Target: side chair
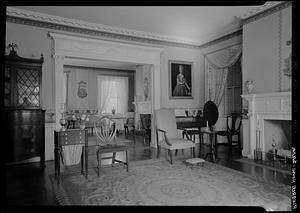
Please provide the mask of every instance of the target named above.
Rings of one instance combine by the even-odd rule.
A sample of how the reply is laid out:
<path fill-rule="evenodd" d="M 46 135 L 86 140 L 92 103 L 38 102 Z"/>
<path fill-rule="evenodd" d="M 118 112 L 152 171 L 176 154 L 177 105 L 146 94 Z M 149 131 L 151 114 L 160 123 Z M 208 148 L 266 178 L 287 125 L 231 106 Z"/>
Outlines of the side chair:
<path fill-rule="evenodd" d="M 116 163 L 114 162 L 122 163 L 127 166 L 126 167 L 127 171 L 129 170 L 128 146 L 123 144 L 118 144 L 118 139 L 116 133 L 117 130 L 115 121 L 111 120 L 108 116 L 104 116 L 98 121 L 94 123 L 94 127 L 97 138 L 97 152 L 96 150 L 98 166 L 98 177 L 100 174 L 101 159 L 112 159 L 112 164 Z M 126 156 L 126 161 L 117 160 L 116 157 L 116 153 L 119 152 L 125 152 Z M 109 157 L 100 157 L 102 156 L 100 155 L 106 153 L 113 153 L 113 155 Z"/>
<path fill-rule="evenodd" d="M 222 136 L 226 136 L 228 141 L 228 142 L 224 144 L 230 145 L 229 146 L 229 153 L 231 153 L 232 149 L 232 147 L 237 146 L 238 146 L 239 152 L 240 154 L 242 149 L 241 144 L 240 134 L 241 120 L 241 114 L 239 113 L 231 113 L 226 117 L 227 123 L 227 130 L 217 131 L 216 135 Z M 233 136 L 237 136 L 237 141 L 233 141 Z M 221 143 L 217 143 L 216 145 L 221 145 Z"/>

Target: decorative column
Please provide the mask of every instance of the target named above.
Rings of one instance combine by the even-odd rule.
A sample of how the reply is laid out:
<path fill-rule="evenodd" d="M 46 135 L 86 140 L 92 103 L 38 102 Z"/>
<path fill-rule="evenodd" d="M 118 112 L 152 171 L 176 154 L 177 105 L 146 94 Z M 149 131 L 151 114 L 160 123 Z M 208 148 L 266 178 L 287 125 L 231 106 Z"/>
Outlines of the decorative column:
<path fill-rule="evenodd" d="M 248 95 L 241 95 L 242 97 L 248 101 L 248 114 L 247 114 L 249 122 L 248 129 L 244 129 L 243 131 L 248 132 L 249 137 L 248 146 L 249 152 L 244 154 L 248 157 L 248 158 L 253 159 L 254 155 L 253 153 L 255 148 L 254 145 L 256 141 L 255 133 L 256 127 L 256 121 L 255 117 L 253 113 L 255 112 L 255 103 L 254 105 L 255 94 L 250 94 Z M 245 134 L 247 133 L 242 133 Z"/>
<path fill-rule="evenodd" d="M 152 101 L 152 111 L 153 111 L 152 116 L 151 129 L 153 130 L 151 133 L 152 142 L 151 140 L 151 146 L 157 148 L 156 127 L 155 110 L 161 108 L 161 80 L 160 82 L 161 76 L 161 69 L 160 71 L 161 66 L 157 64 L 154 64 L 151 73 L 151 80 L 152 78 L 151 87 L 151 91 L 153 91 L 151 99 Z"/>
<path fill-rule="evenodd" d="M 55 123 L 55 129 L 58 130 L 61 128 L 59 121 L 61 117 L 60 113 L 60 109 L 61 103 L 66 103 L 66 74 L 63 72 L 64 56 L 58 55 L 52 55 L 54 72 L 54 79 L 53 83 L 55 102 L 55 116 L 56 114 Z"/>

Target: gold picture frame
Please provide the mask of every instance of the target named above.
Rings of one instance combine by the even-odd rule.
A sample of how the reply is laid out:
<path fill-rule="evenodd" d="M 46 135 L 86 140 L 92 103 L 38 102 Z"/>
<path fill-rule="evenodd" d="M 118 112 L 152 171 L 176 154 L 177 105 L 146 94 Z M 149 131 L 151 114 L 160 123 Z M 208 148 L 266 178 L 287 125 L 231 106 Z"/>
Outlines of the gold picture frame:
<path fill-rule="evenodd" d="M 168 64 L 169 74 L 169 99 L 193 99 L 192 85 L 193 75 L 192 71 L 193 63 L 191 62 L 185 61 L 169 60 Z"/>

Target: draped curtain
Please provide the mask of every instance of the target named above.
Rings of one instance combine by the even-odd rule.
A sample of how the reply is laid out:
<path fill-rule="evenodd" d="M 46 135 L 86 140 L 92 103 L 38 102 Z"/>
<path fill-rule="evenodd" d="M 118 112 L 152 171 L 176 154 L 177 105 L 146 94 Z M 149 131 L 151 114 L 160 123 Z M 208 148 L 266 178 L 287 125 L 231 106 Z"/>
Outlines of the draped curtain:
<path fill-rule="evenodd" d="M 111 76 L 99 75 L 98 78 L 98 100 L 97 98 L 98 109 L 100 113 L 111 113 L 113 108 L 114 109 L 116 113 L 125 114 L 128 110 L 128 92 L 129 94 L 128 87 L 128 77 Z"/>
<path fill-rule="evenodd" d="M 217 106 L 219 106 L 223 97 L 225 89 L 229 67 L 230 67 L 237 62 L 236 61 L 240 58 L 242 52 L 242 48 L 241 44 L 239 44 L 216 52 L 205 55 L 205 69 L 208 74 L 208 100 L 210 100 L 214 102 Z"/>

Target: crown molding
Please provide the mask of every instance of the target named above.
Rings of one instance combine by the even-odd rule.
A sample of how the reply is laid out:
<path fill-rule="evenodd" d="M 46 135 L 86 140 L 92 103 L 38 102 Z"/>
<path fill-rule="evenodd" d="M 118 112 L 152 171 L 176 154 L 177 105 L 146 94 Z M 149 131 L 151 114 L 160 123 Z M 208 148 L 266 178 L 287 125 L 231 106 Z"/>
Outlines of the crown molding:
<path fill-rule="evenodd" d="M 132 30 L 105 25 L 92 23 L 74 19 L 70 19 L 26 10 L 12 7 L 7 7 L 7 21 L 15 23 L 40 27 L 74 33 L 84 34 L 90 36 L 116 41 L 132 43 L 141 43 L 153 45 L 163 45 L 197 49 L 202 48 L 206 46 L 240 34 L 243 25 L 251 22 L 270 14 L 270 13 L 289 6 L 292 2 L 267 2 L 262 6 L 242 16 L 236 18 L 235 22 L 221 31 L 212 36 L 208 36 L 200 40 L 190 40 L 183 38 L 173 37 L 141 31 Z"/>
<path fill-rule="evenodd" d="M 105 41 L 92 38 L 87 38 L 79 37 L 71 35 L 61 34 L 62 33 L 49 32 L 48 35 L 54 39 L 57 40 L 72 40 L 76 42 L 83 42 L 81 41 L 87 42 L 91 42 L 94 44 L 104 44 L 111 45 L 115 44 L 116 45 L 116 43 L 113 43 L 109 41 Z M 148 51 L 157 52 L 159 53 L 163 51 L 165 49 L 158 47 L 143 46 L 137 45 L 132 45 L 131 43 L 130 47 L 134 47 L 134 48 L 143 50 Z M 125 49 L 128 45 L 129 44 L 122 43 L 118 43 L 117 45 L 121 47 L 125 47 Z"/>
<path fill-rule="evenodd" d="M 240 18 L 242 19 L 242 24 L 244 25 L 252 22 L 262 18 L 287 7 L 291 6 L 292 2 L 290 1 L 274 1 L 272 2 L 267 2 L 262 6 L 244 15 L 239 17 Z"/>
<path fill-rule="evenodd" d="M 17 18 L 29 20 L 46 23 L 54 24 L 62 26 L 66 26 L 71 27 L 88 30 L 96 31 L 106 33 L 135 37 L 147 39 L 154 40 L 169 42 L 174 43 L 178 43 L 190 45 L 199 45 L 200 41 L 198 40 L 194 40 L 164 35 L 160 34 L 141 31 L 135 30 L 131 30 L 123 28 L 99 24 L 72 19 L 40 13 L 26 10 L 17 8 L 7 7 L 7 16 Z"/>

